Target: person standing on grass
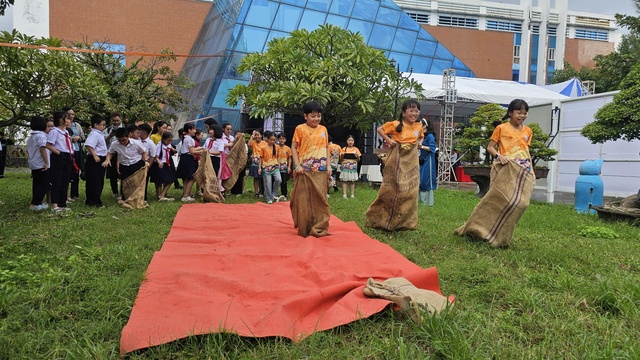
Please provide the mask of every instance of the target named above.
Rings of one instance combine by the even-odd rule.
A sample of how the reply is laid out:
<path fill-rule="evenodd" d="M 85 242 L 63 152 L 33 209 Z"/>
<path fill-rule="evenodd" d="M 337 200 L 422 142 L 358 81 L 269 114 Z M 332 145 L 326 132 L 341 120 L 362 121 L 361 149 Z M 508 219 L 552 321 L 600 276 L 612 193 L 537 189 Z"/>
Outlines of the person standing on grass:
<path fill-rule="evenodd" d="M 49 151 L 46 146 L 47 140 L 47 120 L 41 116 L 35 116 L 31 118 L 30 127 L 32 131 L 27 141 L 28 165 L 31 171 L 32 183 L 32 198 L 29 206 L 29 210 L 36 211 L 47 209 L 48 206 L 43 200 L 50 187 L 49 176 Z"/>
<path fill-rule="evenodd" d="M 160 143 L 162 138 L 162 134 L 167 131 L 167 123 L 163 121 L 156 121 L 153 126 L 153 128 L 149 137 L 152 142 L 156 145 Z"/>
<path fill-rule="evenodd" d="M 291 169 L 291 148 L 286 145 L 286 133 L 278 133 L 278 147 L 279 145 L 278 160 L 279 168 L 281 180 L 281 185 L 280 187 L 281 195 L 278 199 L 278 201 L 287 201 L 288 191 L 287 184 L 290 176 L 289 176 Z"/>
<path fill-rule="evenodd" d="M 421 122 L 425 136 L 420 147 L 420 200 L 423 205 L 434 206 L 434 192 L 437 187 L 437 162 L 435 152 L 437 144 L 433 125 L 424 119 Z"/>
<path fill-rule="evenodd" d="M 173 150 L 171 144 L 173 137 L 170 132 L 163 132 L 161 141 L 156 148 L 155 162 L 156 162 L 154 169 L 152 172 L 152 182 L 154 182 L 156 186 L 156 193 L 159 201 L 174 201 L 174 198 L 168 197 L 166 196 L 168 191 L 176 178 L 171 151 Z"/>
<path fill-rule="evenodd" d="M 279 147 L 275 144 L 276 140 L 276 134 L 271 131 L 265 131 L 264 136 L 265 144 L 261 149 L 258 172 L 263 176 L 263 180 L 265 192 L 265 199 L 268 205 L 276 201 L 278 188 L 280 186 L 282 181 L 280 176 L 280 172 L 278 163 Z"/>
<path fill-rule="evenodd" d="M 342 158 L 341 166 L 340 181 L 342 182 L 343 194 L 343 198 L 347 199 L 347 187 L 350 188 L 351 199 L 355 197 L 355 184 L 358 180 L 358 169 L 357 164 L 361 157 L 361 153 L 358 148 L 354 146 L 354 137 L 351 135 L 347 135 L 347 146 L 341 150 L 341 160 Z"/>
<path fill-rule="evenodd" d="M 487 146 L 487 153 L 494 158 L 491 171 L 491 185 L 488 192 L 476 206 L 467 222 L 454 232 L 458 235 L 469 236 L 474 239 L 487 241 L 491 247 L 505 247 L 509 246 L 514 233 L 516 224 L 524 213 L 529 204 L 535 181 L 531 156 L 529 150 L 533 135 L 532 129 L 523 124 L 528 115 L 529 105 L 523 99 L 515 99 L 509 105 L 503 120 L 509 119 L 509 121 L 501 124 L 496 127 Z"/>
<path fill-rule="evenodd" d="M 422 126 L 418 120 L 420 113 L 420 102 L 411 99 L 404 102 L 402 106 L 402 115 L 400 120 L 387 122 L 377 129 L 378 133 L 389 146 L 390 150 L 384 164 L 383 180 L 376 199 L 369 207 L 366 213 L 366 226 L 390 231 L 415 229 L 418 223 L 417 209 L 419 185 L 419 165 L 418 148 L 423 138 Z"/>
<path fill-rule="evenodd" d="M 302 106 L 305 123 L 297 126 L 295 130 L 291 148 L 294 183 L 291 193 L 290 205 L 294 227 L 298 229 L 298 235 L 305 237 L 311 235 L 317 237 L 329 235 L 328 231 L 330 215 L 330 208 L 327 200 L 328 182 L 332 175 L 331 168 L 328 162 L 329 155 L 328 130 L 321 124 L 323 107 L 315 101 L 309 101 Z"/>
<path fill-rule="evenodd" d="M 183 178 L 183 195 L 181 199 L 182 202 L 192 202 L 196 200 L 190 195 L 195 181 L 194 174 L 196 172 L 198 165 L 194 159 L 194 155 L 199 154 L 202 148 L 196 146 L 194 138 L 196 131 L 194 124 L 188 123 L 184 125 L 183 131 L 184 135 L 180 149 L 180 160 L 177 171 L 178 177 Z"/>
<path fill-rule="evenodd" d="M 124 128 L 117 128 L 115 135 L 118 141 L 109 148 L 107 156 L 102 165 L 103 167 L 107 167 L 111 165 L 112 158 L 116 153 L 117 155 L 116 171 L 119 175 L 121 182 L 131 176 L 142 168 L 148 165 L 148 155 L 140 142 L 134 139 L 130 138 L 130 133 Z M 122 200 L 126 200 L 126 194 L 121 192 Z"/>
<path fill-rule="evenodd" d="M 74 162 L 78 168 L 82 168 L 82 145 L 85 140 L 84 132 L 81 125 L 75 121 L 75 112 L 72 108 L 67 106 L 62 109 L 67 115 L 71 121 L 71 123 L 68 129 L 72 143 Z M 68 200 L 69 202 L 73 202 L 79 198 L 79 181 L 80 183 L 79 171 L 72 171 L 70 183 L 70 194 Z"/>
<path fill-rule="evenodd" d="M 85 162 L 86 180 L 86 186 L 85 191 L 86 197 L 85 204 L 88 206 L 102 207 L 101 195 L 104 187 L 105 169 L 102 164 L 106 159 L 108 150 L 103 133 L 106 126 L 106 120 L 100 115 L 93 115 L 91 118 L 92 129 L 87 138 L 85 145 L 88 154 Z"/>
<path fill-rule="evenodd" d="M 123 127 L 121 115 L 117 112 L 112 112 L 110 115 L 110 121 L 111 125 L 104 130 L 103 134 L 105 137 L 106 144 L 109 149 L 113 144 L 117 142 L 117 138 L 115 135 L 116 130 Z M 112 156 L 111 166 L 107 167 L 106 172 L 106 177 L 110 179 L 110 185 L 111 191 L 114 197 L 118 199 L 119 193 L 118 178 L 118 174 L 116 170 L 117 154 L 113 154 Z"/>
<path fill-rule="evenodd" d="M 251 159 L 251 163 L 249 172 L 249 176 L 253 177 L 254 191 L 254 197 L 262 197 L 263 195 L 264 185 L 262 177 L 258 171 L 260 159 L 261 149 L 265 144 L 262 140 L 262 136 L 259 130 L 254 130 L 247 145 L 252 149 Z"/>
<path fill-rule="evenodd" d="M 337 184 L 338 169 L 340 162 L 341 150 L 340 146 L 332 142 L 332 138 L 329 134 L 329 140 L 330 160 L 329 160 L 332 171 L 332 177 L 330 181 L 329 187 L 333 187 L 334 193 L 339 191 Z"/>
<path fill-rule="evenodd" d="M 152 130 L 151 126 L 147 123 L 143 123 L 138 126 L 140 133 L 139 140 L 146 151 L 148 155 L 149 163 L 151 169 L 151 165 L 155 164 L 156 145 L 150 138 L 150 134 Z M 147 193 L 148 189 L 148 184 L 150 179 L 150 175 L 151 171 L 148 171 L 147 176 L 145 183 L 145 187 L 144 200 L 147 201 L 148 199 Z"/>
<path fill-rule="evenodd" d="M 236 196 L 240 196 L 244 192 L 245 180 L 245 168 L 241 168 L 243 169 L 239 172 L 237 180 L 230 192 Z M 244 143 L 245 153 L 248 153 L 248 147 L 246 143 L 244 138 L 244 134 L 240 131 L 236 131 L 234 135 L 234 139 L 239 138 L 237 137 L 242 137 L 241 141 Z"/>
<path fill-rule="evenodd" d="M 225 142 L 223 138 L 224 133 L 223 128 L 216 124 L 212 124 L 209 129 L 209 135 L 205 141 L 204 146 L 207 150 L 209 154 L 213 168 L 217 178 L 219 188 L 221 192 L 224 192 L 224 188 L 222 186 L 222 179 L 220 178 L 221 160 L 222 154 L 225 150 Z"/>
<path fill-rule="evenodd" d="M 70 126 L 70 120 L 64 111 L 54 112 L 54 128 L 48 135 L 46 148 L 51 152 L 50 158 L 51 174 L 51 207 L 53 212 L 70 211 L 71 209 L 67 207 L 67 195 L 72 169 L 72 158 L 73 150 L 69 134 L 66 129 Z"/>

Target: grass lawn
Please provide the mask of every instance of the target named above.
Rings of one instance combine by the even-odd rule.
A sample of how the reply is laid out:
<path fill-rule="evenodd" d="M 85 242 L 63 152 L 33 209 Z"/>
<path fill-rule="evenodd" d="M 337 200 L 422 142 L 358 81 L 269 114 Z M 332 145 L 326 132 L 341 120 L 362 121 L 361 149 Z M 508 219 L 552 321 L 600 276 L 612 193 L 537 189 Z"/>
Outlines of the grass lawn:
<path fill-rule="evenodd" d="M 364 184 L 356 189 L 356 199 L 330 198 L 331 211 L 344 221 L 355 221 L 369 236 L 388 244 L 421 267 L 438 267 L 441 288 L 444 294 L 456 296 L 457 302 L 452 311 L 435 316 L 426 316 L 423 324 L 415 325 L 402 314 L 387 311 L 342 327 L 314 334 L 301 343 L 275 338 L 257 339 L 221 334 L 194 337 L 130 354 L 129 358 L 176 359 L 190 358 L 231 359 L 419 359 L 426 358 L 479 359 L 491 358 L 502 359 L 640 359 L 640 229 L 624 224 L 603 223 L 594 215 L 579 215 L 569 206 L 533 202 L 520 222 L 510 249 L 497 249 L 453 235 L 453 231 L 465 221 L 479 200 L 470 192 L 441 189 L 436 192 L 436 205 L 432 208 L 420 207 L 420 226 L 414 231 L 390 233 L 364 228 L 364 212 L 377 193 Z M 146 268 L 155 251 L 159 250 L 182 203 L 150 203 L 150 209 L 129 211 L 117 207 L 106 186 L 103 198 L 106 209 L 89 209 L 79 202 L 71 203 L 72 213 L 31 212 L 26 210 L 32 193 L 29 173 L 12 171 L 0 180 L 0 197 L 6 204 L 0 206 L 0 359 L 118 358 L 120 333 L 128 318 Z M 233 203 L 254 202 L 253 193 L 229 199 Z M 179 197 L 178 191 L 171 189 L 171 195 Z"/>

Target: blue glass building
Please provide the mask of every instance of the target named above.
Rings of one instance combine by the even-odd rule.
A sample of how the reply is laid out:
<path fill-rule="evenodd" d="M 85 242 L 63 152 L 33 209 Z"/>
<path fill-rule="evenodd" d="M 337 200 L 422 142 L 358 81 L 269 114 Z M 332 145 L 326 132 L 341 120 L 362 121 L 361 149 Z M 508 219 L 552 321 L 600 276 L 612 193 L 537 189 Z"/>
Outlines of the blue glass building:
<path fill-rule="evenodd" d="M 250 74 L 240 74 L 235 70 L 244 56 L 250 53 L 266 51 L 268 42 L 273 38 L 289 36 L 291 31 L 304 28 L 311 32 L 323 24 L 331 24 L 361 34 L 368 45 L 383 50 L 389 59 L 395 59 L 404 72 L 411 68 L 417 73 L 442 74 L 443 70 L 450 68 L 456 69 L 457 76 L 473 77 L 474 73 L 391 0 L 215 0 L 194 44 L 190 54 L 212 54 L 216 57 L 195 57 L 187 59 L 182 72 L 195 83 L 194 87 L 186 91 L 184 95 L 192 100 L 195 110 L 188 114 L 183 114 L 179 122 L 211 116 L 220 123 L 229 122 L 237 129 L 241 128 L 240 106 L 230 107 L 224 103 L 229 90 L 239 83 L 248 83 Z"/>

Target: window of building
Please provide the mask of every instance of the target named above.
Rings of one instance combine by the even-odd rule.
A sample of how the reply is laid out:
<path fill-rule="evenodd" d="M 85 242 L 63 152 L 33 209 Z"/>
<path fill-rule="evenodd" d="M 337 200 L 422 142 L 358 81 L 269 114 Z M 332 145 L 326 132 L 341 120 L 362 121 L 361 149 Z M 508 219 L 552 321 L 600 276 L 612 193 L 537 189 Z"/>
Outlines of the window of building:
<path fill-rule="evenodd" d="M 427 14 L 423 14 L 406 12 L 408 13 L 406 14 L 418 23 L 423 24 L 429 24 L 430 18 L 431 17 Z"/>
<path fill-rule="evenodd" d="M 549 48 L 548 51 L 548 60 L 551 61 L 555 61 L 555 48 Z"/>
<path fill-rule="evenodd" d="M 513 58 L 513 63 L 515 64 L 519 64 L 520 62 L 520 45 L 514 45 Z"/>
<path fill-rule="evenodd" d="M 557 26 L 548 26 L 548 35 L 551 36 L 556 36 L 557 34 Z"/>
<path fill-rule="evenodd" d="M 538 24 L 531 24 L 531 28 L 532 34 L 539 34 L 540 32 L 540 25 Z"/>
<path fill-rule="evenodd" d="M 522 24 L 519 22 L 508 21 L 492 20 L 486 20 L 486 28 L 489 30 L 507 31 L 514 32 L 522 32 Z"/>
<path fill-rule="evenodd" d="M 469 17 L 452 16 L 444 15 L 438 15 L 438 26 L 450 26 L 470 28 L 478 28 L 478 19 Z"/>
<path fill-rule="evenodd" d="M 600 40 L 604 41 L 608 41 L 609 37 L 609 35 L 607 31 L 603 31 L 588 29 L 582 29 L 578 28 L 576 29 L 575 30 L 575 38 L 579 39 Z"/>

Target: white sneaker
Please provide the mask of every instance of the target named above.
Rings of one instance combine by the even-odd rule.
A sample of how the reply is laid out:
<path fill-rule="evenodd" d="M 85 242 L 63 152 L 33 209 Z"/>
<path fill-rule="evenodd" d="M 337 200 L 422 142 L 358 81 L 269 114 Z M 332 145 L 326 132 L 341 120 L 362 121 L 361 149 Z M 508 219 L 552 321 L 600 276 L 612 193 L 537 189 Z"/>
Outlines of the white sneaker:
<path fill-rule="evenodd" d="M 192 202 L 196 200 L 190 196 L 188 196 L 186 197 L 181 198 L 181 201 L 184 202 Z"/>
<path fill-rule="evenodd" d="M 355 198 L 355 196 L 353 195 L 351 195 L 351 198 Z"/>
<path fill-rule="evenodd" d="M 266 204 L 271 204 L 274 202 L 270 200 L 266 202 L 268 203 Z"/>
<path fill-rule="evenodd" d="M 282 195 L 276 200 L 279 202 L 285 202 L 287 201 L 287 197 L 283 195 Z"/>
<path fill-rule="evenodd" d="M 346 194 L 342 196 L 344 197 L 342 198 L 347 199 L 347 195 Z"/>

